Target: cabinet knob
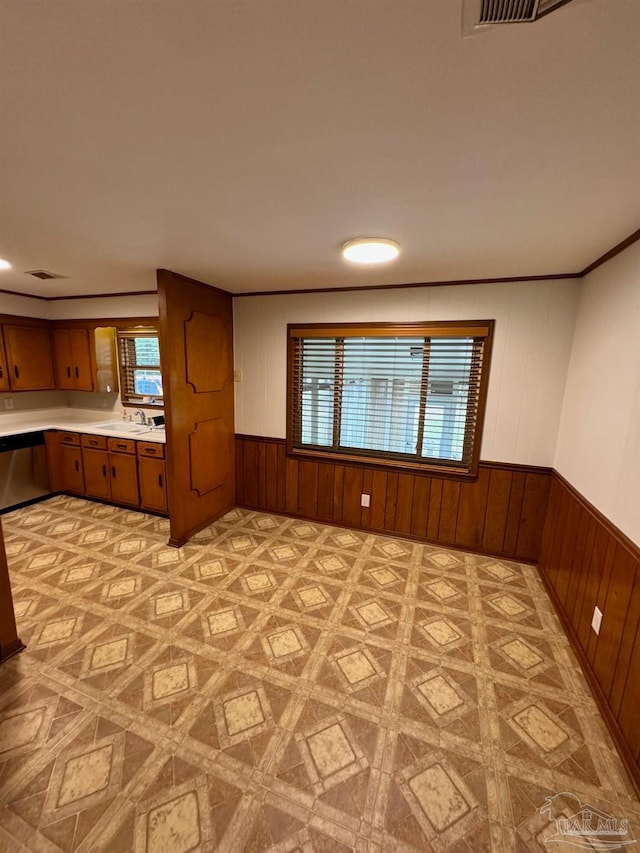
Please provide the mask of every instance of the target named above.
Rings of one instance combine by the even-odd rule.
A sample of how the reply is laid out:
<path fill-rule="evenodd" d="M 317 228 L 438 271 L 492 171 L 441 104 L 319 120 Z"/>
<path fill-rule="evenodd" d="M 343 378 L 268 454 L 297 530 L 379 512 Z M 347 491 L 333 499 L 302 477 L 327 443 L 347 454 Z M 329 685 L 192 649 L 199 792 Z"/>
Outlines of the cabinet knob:
<path fill-rule="evenodd" d="M 115 466 L 112 466 L 111 471 L 113 480 L 114 479 L 116 478 L 116 470 Z"/>
<path fill-rule="evenodd" d="M 69 366 L 66 368 L 67 378 L 71 378 L 71 369 Z"/>
<path fill-rule="evenodd" d="M 14 365 L 14 373 L 16 378 L 19 378 L 19 367 L 16 365 Z"/>
<path fill-rule="evenodd" d="M 163 479 L 162 474 L 159 474 L 158 477 L 158 484 L 161 489 L 163 485 Z"/>
<path fill-rule="evenodd" d="M 75 367 L 75 377 L 78 378 L 79 378 L 79 369 L 76 365 Z"/>

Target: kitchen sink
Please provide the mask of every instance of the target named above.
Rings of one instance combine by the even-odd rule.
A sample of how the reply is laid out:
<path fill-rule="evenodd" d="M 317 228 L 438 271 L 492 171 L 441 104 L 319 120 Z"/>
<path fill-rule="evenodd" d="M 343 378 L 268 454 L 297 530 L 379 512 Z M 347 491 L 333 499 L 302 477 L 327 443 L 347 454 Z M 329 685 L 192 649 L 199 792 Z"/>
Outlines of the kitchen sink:
<path fill-rule="evenodd" d="M 148 432 L 150 428 L 147 426 L 136 423 L 125 421 L 116 421 L 103 424 L 94 425 L 94 429 L 114 432 L 139 434 L 144 432 Z"/>

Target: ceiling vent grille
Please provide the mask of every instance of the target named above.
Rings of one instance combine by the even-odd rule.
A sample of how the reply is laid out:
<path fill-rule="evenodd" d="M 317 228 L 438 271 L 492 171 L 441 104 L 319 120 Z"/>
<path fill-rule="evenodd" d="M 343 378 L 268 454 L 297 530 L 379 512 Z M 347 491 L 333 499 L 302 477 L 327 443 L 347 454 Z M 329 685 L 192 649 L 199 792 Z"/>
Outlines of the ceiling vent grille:
<path fill-rule="evenodd" d="M 63 279 L 69 277 L 64 275 L 55 273 L 45 270 L 33 270 L 31 271 L 25 271 L 25 275 L 26 274 L 33 276 L 41 280 Z"/>
<path fill-rule="evenodd" d="M 536 0 L 483 0 L 480 13 L 479 24 L 513 23 L 535 20 L 535 12 L 537 4 Z"/>
<path fill-rule="evenodd" d="M 477 27 L 484 27 L 499 24 L 530 23 L 572 1 L 573 0 L 464 0 L 464 10 L 463 17 L 467 19 L 467 24 Z"/>

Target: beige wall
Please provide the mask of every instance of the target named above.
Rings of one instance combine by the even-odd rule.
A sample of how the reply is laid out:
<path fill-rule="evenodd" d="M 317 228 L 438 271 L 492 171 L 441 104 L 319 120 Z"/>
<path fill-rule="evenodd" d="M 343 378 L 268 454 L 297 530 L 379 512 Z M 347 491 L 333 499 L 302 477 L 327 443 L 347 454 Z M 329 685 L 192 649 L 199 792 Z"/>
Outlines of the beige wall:
<path fill-rule="evenodd" d="M 591 273 L 583 282 L 572 349 L 555 461 L 555 468 L 592 503 L 636 543 L 640 544 L 640 242 L 628 249 Z"/>
<path fill-rule="evenodd" d="M 118 296 L 84 299 L 73 299 L 57 301 L 47 301 L 21 296 L 0 293 L 0 313 L 54 320 L 63 319 L 93 319 L 91 318 L 154 316 L 158 316 L 158 299 L 155 293 L 136 296 Z"/>
<path fill-rule="evenodd" d="M 27 316 L 41 319 L 45 319 L 49 317 L 49 305 L 53 304 L 46 301 L 23 296 L 18 296 L 4 293 L 0 293 L 0 314 L 11 314 L 21 316 Z"/>
<path fill-rule="evenodd" d="M 134 296 L 117 296 L 100 298 L 78 299 L 50 302 L 48 318 L 52 320 L 65 319 L 81 319 L 158 316 L 158 302 L 157 293 Z"/>
<path fill-rule="evenodd" d="M 262 297 L 242 297 L 234 299 L 235 345 L 235 367 L 242 370 L 243 381 L 236 384 L 236 432 L 284 438 L 286 433 L 286 326 L 288 322 L 449 320 L 462 319 L 496 319 L 496 326 L 482 454 L 484 460 L 552 466 L 580 284 L 575 280 L 552 281 L 491 284 L 320 294 L 302 294 Z"/>

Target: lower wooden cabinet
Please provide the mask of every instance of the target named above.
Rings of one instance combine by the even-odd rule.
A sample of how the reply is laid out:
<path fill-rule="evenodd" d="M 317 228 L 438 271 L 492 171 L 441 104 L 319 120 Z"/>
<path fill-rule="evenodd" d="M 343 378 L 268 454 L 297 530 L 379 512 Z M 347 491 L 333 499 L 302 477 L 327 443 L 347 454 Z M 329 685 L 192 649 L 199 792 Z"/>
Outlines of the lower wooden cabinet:
<path fill-rule="evenodd" d="M 113 501 L 137 506 L 140 505 L 140 495 L 137 474 L 137 461 L 135 456 L 127 456 L 123 454 L 109 453 L 110 467 L 111 497 Z"/>
<path fill-rule="evenodd" d="M 119 439 L 93 435 L 50 431 L 46 435 L 49 471 L 52 489 L 117 503 L 161 513 L 167 513 L 166 477 L 163 445 L 156 442 L 139 442 L 129 439 Z"/>
<path fill-rule="evenodd" d="M 165 460 L 146 457 L 139 457 L 139 476 L 141 499 L 141 506 L 159 512 L 167 512 L 167 498 L 165 478 Z"/>
<path fill-rule="evenodd" d="M 82 453 L 81 448 L 68 445 L 60 445 L 60 489 L 64 491 L 80 494 L 85 494 L 85 485 Z"/>
<path fill-rule="evenodd" d="M 50 484 L 52 491 L 61 491 L 85 495 L 85 484 L 82 451 L 80 444 L 80 437 L 77 433 L 54 431 L 45 431 L 45 437 Z"/>
<path fill-rule="evenodd" d="M 84 448 L 83 455 L 85 478 L 85 493 L 89 496 L 107 500 L 111 499 L 110 477 L 109 470 L 110 465 L 108 452 L 105 450 L 92 450 Z"/>

